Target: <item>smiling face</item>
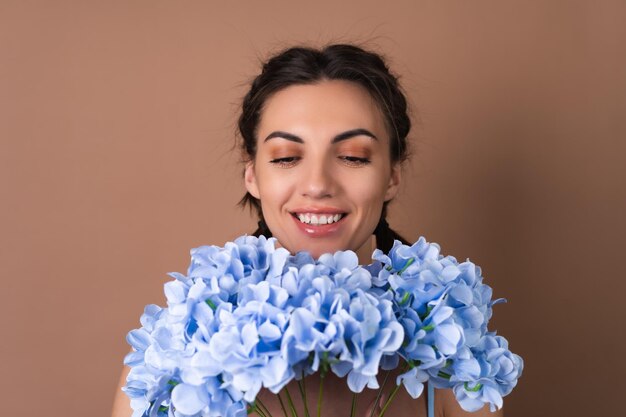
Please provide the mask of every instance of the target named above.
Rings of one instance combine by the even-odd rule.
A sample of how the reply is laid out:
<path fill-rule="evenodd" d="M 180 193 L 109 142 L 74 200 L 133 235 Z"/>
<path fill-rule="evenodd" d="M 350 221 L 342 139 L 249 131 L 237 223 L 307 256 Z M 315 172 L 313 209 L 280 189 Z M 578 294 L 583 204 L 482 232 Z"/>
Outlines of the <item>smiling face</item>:
<path fill-rule="evenodd" d="M 257 152 L 255 158 L 246 165 L 245 184 L 248 191 L 260 201 L 265 221 L 280 244 L 292 253 L 305 250 L 317 257 L 323 253 L 341 250 L 358 250 L 372 234 L 380 218 L 383 203 L 396 195 L 400 179 L 400 167 L 390 161 L 389 139 L 383 116 L 369 93 L 359 85 L 348 81 L 326 80 L 315 84 L 293 85 L 277 92 L 268 99 L 263 108 L 257 134 Z"/>

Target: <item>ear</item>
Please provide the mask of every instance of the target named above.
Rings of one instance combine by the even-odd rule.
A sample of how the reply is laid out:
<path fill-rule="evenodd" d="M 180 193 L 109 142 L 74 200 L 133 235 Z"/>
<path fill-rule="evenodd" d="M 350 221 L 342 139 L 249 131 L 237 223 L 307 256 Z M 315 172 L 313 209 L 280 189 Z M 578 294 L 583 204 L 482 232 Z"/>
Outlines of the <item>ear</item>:
<path fill-rule="evenodd" d="M 385 195 L 385 202 L 389 201 L 394 198 L 397 194 L 399 190 L 399 186 L 401 181 L 401 168 L 400 163 L 396 163 L 392 165 L 391 175 L 390 178 Z"/>
<path fill-rule="evenodd" d="M 260 195 L 255 171 L 254 162 L 249 160 L 246 164 L 244 175 L 244 180 L 245 186 L 247 190 L 251 195 L 257 199 L 260 199 Z"/>

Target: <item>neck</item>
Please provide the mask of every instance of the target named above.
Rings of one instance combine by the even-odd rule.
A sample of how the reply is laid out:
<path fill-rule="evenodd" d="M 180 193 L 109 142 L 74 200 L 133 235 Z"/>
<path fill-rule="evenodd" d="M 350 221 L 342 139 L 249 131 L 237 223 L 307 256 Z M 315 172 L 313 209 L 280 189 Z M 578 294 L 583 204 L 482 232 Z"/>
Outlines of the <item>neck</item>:
<path fill-rule="evenodd" d="M 372 234 L 356 252 L 358 257 L 360 265 L 366 265 L 372 263 L 372 254 L 376 247 L 375 242 L 375 236 Z"/>

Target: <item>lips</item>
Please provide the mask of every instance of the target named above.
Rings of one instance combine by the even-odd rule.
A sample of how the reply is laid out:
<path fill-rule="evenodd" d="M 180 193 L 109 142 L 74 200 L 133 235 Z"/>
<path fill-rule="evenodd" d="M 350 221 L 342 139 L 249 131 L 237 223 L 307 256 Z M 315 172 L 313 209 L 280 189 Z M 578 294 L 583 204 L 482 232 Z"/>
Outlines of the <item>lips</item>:
<path fill-rule="evenodd" d="M 336 222 L 340 220 L 345 214 L 320 213 L 300 213 L 298 214 L 293 214 L 303 223 L 313 225 L 320 225 L 331 224 Z"/>
<path fill-rule="evenodd" d="M 309 207 L 296 210 L 290 212 L 298 228 L 310 237 L 321 237 L 326 236 L 335 232 L 340 228 L 343 223 L 343 219 L 349 214 L 336 208 L 313 208 Z"/>

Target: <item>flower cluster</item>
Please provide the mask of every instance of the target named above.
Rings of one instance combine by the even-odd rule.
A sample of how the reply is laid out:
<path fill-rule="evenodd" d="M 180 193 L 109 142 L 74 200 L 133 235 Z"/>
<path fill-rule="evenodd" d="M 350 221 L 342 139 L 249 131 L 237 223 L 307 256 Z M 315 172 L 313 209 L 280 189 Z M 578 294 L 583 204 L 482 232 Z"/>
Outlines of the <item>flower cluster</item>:
<path fill-rule="evenodd" d="M 428 381 L 436 387 L 453 389 L 460 404 L 466 411 L 476 411 L 488 402 L 492 411 L 502 407 L 502 397 L 510 393 L 516 384 L 523 368 L 523 359 L 509 351 L 506 339 L 487 331 L 487 325 L 492 313 L 492 306 L 505 300 L 492 300 L 492 289 L 482 282 L 481 269 L 469 261 L 459 263 L 454 257 L 441 255 L 439 245 L 420 239 L 411 246 L 403 245 L 396 241 L 388 256 L 377 249 L 372 257 L 380 263 L 371 271 L 376 274 L 375 285 L 393 294 L 396 308 L 396 315 L 405 330 L 405 341 L 398 353 L 409 365 L 409 370 L 397 378 L 398 384 L 402 383 L 413 398 L 417 398 L 423 390 L 423 382 Z"/>
<path fill-rule="evenodd" d="M 396 242 L 389 255 L 375 250 L 373 264 L 361 267 L 354 252 L 344 251 L 322 255 L 317 261 L 305 252 L 292 256 L 283 248 L 275 248 L 274 238 L 243 236 L 221 247 L 205 246 L 193 249 L 188 274 L 170 273 L 174 280 L 164 284 L 168 308 L 148 304 L 141 318 L 141 328 L 129 332 L 127 340 L 134 350 L 125 357 L 125 364 L 131 367 L 124 390 L 130 398 L 135 417 L 245 416 L 262 387 L 277 393 L 291 381 L 318 372 L 330 372 L 345 378 L 352 392 L 360 392 L 365 388 L 379 388 L 377 377 L 380 369 L 393 369 L 401 364 L 407 368 L 397 379 L 414 398 L 419 397 L 427 380 L 437 387 L 452 388 L 461 406 L 471 412 L 489 403 L 493 409 L 502 407 L 502 397 L 511 391 L 522 371 L 523 363 L 520 357 L 510 352 L 505 339 L 486 330 L 492 309 L 491 289 L 482 282 L 479 268 L 470 262 L 458 263 L 454 258 L 441 256 L 437 245 L 428 243 L 422 238 L 410 247 Z"/>

